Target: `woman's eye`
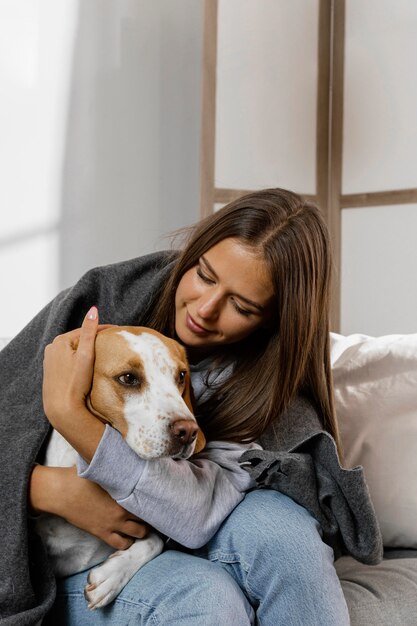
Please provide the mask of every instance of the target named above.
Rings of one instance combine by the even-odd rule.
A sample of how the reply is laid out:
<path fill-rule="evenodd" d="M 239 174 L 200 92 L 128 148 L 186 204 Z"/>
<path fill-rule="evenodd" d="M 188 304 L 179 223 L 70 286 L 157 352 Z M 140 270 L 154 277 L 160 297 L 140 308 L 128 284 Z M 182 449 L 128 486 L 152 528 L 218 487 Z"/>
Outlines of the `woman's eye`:
<path fill-rule="evenodd" d="M 123 385 L 132 386 L 136 386 L 140 384 L 140 382 L 138 378 L 129 372 L 118 377 L 118 379 Z"/>
<path fill-rule="evenodd" d="M 247 317 L 251 316 L 253 314 L 252 311 L 247 310 L 242 308 L 233 300 L 232 300 L 235 310 L 241 315 Z"/>
<path fill-rule="evenodd" d="M 214 281 L 203 273 L 200 268 L 197 268 L 197 274 L 199 278 L 203 281 L 208 284 L 210 284 L 214 283 Z"/>
<path fill-rule="evenodd" d="M 178 381 L 180 385 L 184 384 L 186 376 L 186 371 L 181 371 L 179 374 Z"/>

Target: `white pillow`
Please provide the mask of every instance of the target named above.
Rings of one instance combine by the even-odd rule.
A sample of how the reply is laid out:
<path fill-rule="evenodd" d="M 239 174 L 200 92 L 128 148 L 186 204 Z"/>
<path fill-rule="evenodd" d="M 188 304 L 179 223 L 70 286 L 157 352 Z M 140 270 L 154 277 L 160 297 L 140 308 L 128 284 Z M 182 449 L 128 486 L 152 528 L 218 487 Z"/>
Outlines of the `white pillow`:
<path fill-rule="evenodd" d="M 334 381 L 336 410 L 345 456 L 345 466 L 351 468 L 357 465 L 363 465 L 372 500 L 380 524 L 385 547 L 417 548 L 417 334 L 372 337 L 358 334 L 345 337 L 331 332 L 331 357 Z"/>

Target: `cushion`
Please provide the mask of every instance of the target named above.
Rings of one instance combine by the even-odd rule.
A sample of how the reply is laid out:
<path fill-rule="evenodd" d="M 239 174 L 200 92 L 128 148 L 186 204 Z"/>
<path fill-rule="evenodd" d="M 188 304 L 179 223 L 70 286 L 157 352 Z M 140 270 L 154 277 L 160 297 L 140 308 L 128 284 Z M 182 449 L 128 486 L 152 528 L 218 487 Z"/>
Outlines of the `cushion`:
<path fill-rule="evenodd" d="M 403 558 L 385 559 L 379 564 L 375 566 L 365 565 L 345 555 L 336 561 L 335 565 L 342 587 L 348 607 L 352 626 L 415 626 L 417 613 L 417 558 Z M 417 554 L 410 551 L 409 557 Z"/>
<path fill-rule="evenodd" d="M 401 548 L 417 548 L 417 334 L 373 337 L 357 334 L 346 337 L 331 333 L 331 357 L 334 381 L 336 410 L 345 456 L 345 466 L 349 468 L 362 465 L 379 522 L 385 546 Z"/>

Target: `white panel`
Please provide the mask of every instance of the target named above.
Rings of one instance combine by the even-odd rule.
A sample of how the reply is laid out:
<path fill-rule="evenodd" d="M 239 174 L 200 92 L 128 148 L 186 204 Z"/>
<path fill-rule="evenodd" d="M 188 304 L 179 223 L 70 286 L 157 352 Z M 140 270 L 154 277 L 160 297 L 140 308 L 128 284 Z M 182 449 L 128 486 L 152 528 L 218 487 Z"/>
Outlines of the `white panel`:
<path fill-rule="evenodd" d="M 0 312 L 0 336 L 20 327 L 61 288 L 73 283 L 90 267 L 132 257 L 168 246 L 161 235 L 198 219 L 199 161 L 202 2 L 193 0 L 172 0 L 164 2 L 126 0 L 105 2 L 101 0 L 0 0 L 0 247 L 2 308 Z M 55 229 L 61 232 L 59 258 L 39 249 L 43 236 Z M 58 272 L 58 283 L 52 290 L 50 274 Z M 13 290 L 26 294 L 26 302 L 14 296 Z"/>
<path fill-rule="evenodd" d="M 70 70 L 77 15 L 77 4 L 75 0 L 63 4 L 50 0 L 8 0 L 0 6 L 0 170 L 2 174 L 2 183 L 0 187 L 0 205 L 4 210 L 0 226 L 0 239 L 32 231 L 59 220 L 60 185 L 61 181 Z"/>
<path fill-rule="evenodd" d="M 251 0 L 219 0 L 218 37 L 215 182 L 217 187 L 252 189 L 274 186 L 287 187 L 303 193 L 315 194 L 315 152 L 317 76 L 318 0 L 265 0 L 258 2 Z"/>
<path fill-rule="evenodd" d="M 341 278 L 342 288 L 341 311 L 341 334 L 362 333 L 376 336 L 394 333 L 417 333 L 417 250 L 415 233 L 417 232 L 417 205 L 399 205 L 392 206 L 342 210 L 342 261 Z"/>
<path fill-rule="evenodd" d="M 15 243 L 9 246 L 4 246 L 0 251 L 0 282 L 2 294 L 0 312 L 0 337 L 12 337 L 20 331 L 56 294 L 58 290 L 58 248 L 58 236 L 55 232 L 46 235 L 37 237 L 27 242 Z"/>
<path fill-rule="evenodd" d="M 409 0 L 350 0 L 346 4 L 345 92 L 344 119 L 343 192 L 347 193 L 417 187 L 417 126 L 416 122 L 417 100 L 417 1 Z"/>

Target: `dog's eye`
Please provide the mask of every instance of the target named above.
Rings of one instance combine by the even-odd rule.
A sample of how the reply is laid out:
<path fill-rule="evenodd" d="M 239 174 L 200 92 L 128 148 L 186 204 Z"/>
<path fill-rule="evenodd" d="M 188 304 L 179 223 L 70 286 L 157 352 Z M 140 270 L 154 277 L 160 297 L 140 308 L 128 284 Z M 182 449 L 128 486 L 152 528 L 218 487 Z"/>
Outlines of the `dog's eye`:
<path fill-rule="evenodd" d="M 184 384 L 186 376 L 186 371 L 184 370 L 182 371 L 180 371 L 178 381 L 180 385 Z"/>
<path fill-rule="evenodd" d="M 118 377 L 118 379 L 123 385 L 132 386 L 138 386 L 140 383 L 139 379 L 132 374 L 130 373 L 126 373 Z"/>

